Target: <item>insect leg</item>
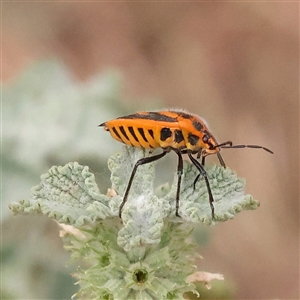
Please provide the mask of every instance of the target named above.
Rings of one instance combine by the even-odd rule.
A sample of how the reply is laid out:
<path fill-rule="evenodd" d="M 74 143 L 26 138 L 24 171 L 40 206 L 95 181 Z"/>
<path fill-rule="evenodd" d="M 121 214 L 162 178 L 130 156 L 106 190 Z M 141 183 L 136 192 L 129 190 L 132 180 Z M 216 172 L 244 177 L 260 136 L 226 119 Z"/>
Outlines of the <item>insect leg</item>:
<path fill-rule="evenodd" d="M 193 183 L 193 188 L 195 191 L 196 184 L 199 179 L 201 174 L 198 174 L 195 179 Z M 205 164 L 205 160 L 206 156 L 202 156 L 202 158 L 201 163 L 203 167 Z M 201 155 L 201 153 L 200 151 L 197 155 L 197 159 L 200 159 Z"/>
<path fill-rule="evenodd" d="M 192 155 L 192 153 L 188 153 L 188 155 L 191 161 L 199 171 L 202 176 L 204 177 L 206 184 L 208 192 L 209 197 L 209 201 L 211 209 L 212 215 L 212 219 L 215 219 L 214 211 L 214 207 L 213 202 L 214 201 L 210 186 L 207 175 L 207 173 L 204 168 L 202 164 L 195 158 Z"/>
<path fill-rule="evenodd" d="M 165 156 L 168 152 L 169 151 L 164 150 L 162 153 L 157 155 L 143 158 L 137 161 L 132 171 L 127 187 L 124 195 L 123 200 L 119 208 L 119 217 L 121 218 L 122 213 L 122 209 L 125 204 L 127 200 L 128 196 L 133 180 L 134 177 L 137 170 L 138 166 L 145 164 L 150 163 L 159 159 Z"/>
<path fill-rule="evenodd" d="M 178 210 L 179 210 L 179 199 L 181 184 L 181 180 L 183 172 L 183 162 L 182 155 L 181 151 L 177 149 L 173 149 L 176 153 L 178 156 L 177 174 L 178 176 L 177 186 L 176 199 L 176 216 L 179 217 L 180 217 Z"/>
<path fill-rule="evenodd" d="M 193 188 L 195 192 L 195 190 L 197 181 L 199 180 L 201 174 L 198 174 L 195 179 L 193 183 Z"/>

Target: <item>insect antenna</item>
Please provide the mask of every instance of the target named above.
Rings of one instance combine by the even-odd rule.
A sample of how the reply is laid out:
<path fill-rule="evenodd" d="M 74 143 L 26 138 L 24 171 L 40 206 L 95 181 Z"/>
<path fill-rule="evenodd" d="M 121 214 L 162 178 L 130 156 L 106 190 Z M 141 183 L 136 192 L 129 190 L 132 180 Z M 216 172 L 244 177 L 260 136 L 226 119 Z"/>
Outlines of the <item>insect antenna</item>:
<path fill-rule="evenodd" d="M 274 152 L 267 148 L 259 145 L 232 145 L 232 143 L 230 142 L 225 142 L 227 143 L 223 143 L 216 146 L 216 147 L 225 148 L 249 148 L 262 149 L 272 154 L 274 154 Z"/>
<path fill-rule="evenodd" d="M 271 150 L 265 147 L 258 145 L 232 145 L 234 144 L 230 141 L 228 141 L 223 143 L 222 143 L 215 146 L 214 148 L 218 148 L 216 147 L 223 148 L 249 148 L 262 149 L 272 154 L 275 154 Z M 222 167 L 226 168 L 225 162 L 224 161 L 220 153 L 221 152 L 217 152 L 217 156 Z M 194 181 L 193 186 L 193 187 L 195 191 L 196 184 L 202 174 L 201 173 L 197 175 Z M 201 163 L 203 167 L 205 164 L 205 157 L 207 156 L 202 156 L 202 161 Z M 201 152 L 199 152 L 197 156 L 197 159 L 200 159 L 201 155 Z"/>

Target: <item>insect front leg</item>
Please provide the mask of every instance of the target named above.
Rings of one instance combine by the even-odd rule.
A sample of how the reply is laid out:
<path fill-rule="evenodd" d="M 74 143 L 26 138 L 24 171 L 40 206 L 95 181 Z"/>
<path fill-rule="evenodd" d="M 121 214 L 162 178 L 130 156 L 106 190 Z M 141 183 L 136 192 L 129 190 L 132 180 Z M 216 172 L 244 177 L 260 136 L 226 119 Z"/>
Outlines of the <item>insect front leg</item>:
<path fill-rule="evenodd" d="M 195 191 L 196 184 L 200 177 L 201 173 L 197 175 L 193 183 L 193 188 Z M 201 163 L 203 167 L 205 164 L 205 160 L 206 156 L 202 155 L 202 158 Z M 202 152 L 200 150 L 197 154 L 197 159 L 200 159 L 201 157 Z"/>
<path fill-rule="evenodd" d="M 181 151 L 177 149 L 173 149 L 176 153 L 178 156 L 177 174 L 178 176 L 177 184 L 176 201 L 176 216 L 179 217 L 180 217 L 179 212 L 179 199 L 181 184 L 181 180 L 183 172 L 183 160 L 182 156 Z"/>
<path fill-rule="evenodd" d="M 143 158 L 137 161 L 132 171 L 127 187 L 124 195 L 123 200 L 119 208 L 119 215 L 120 219 L 122 215 L 122 210 L 127 200 L 132 183 L 136 172 L 138 167 L 141 165 L 142 165 L 153 162 L 165 156 L 168 152 L 169 151 L 164 150 L 163 152 L 157 155 Z"/>
<path fill-rule="evenodd" d="M 192 153 L 188 153 L 188 155 L 191 161 L 199 171 L 201 176 L 203 176 L 205 180 L 208 193 L 209 197 L 209 201 L 211 209 L 212 215 L 212 219 L 215 219 L 214 211 L 214 207 L 213 203 L 214 201 L 210 186 L 208 178 L 207 173 L 204 168 L 202 164 L 195 158 L 192 155 Z"/>

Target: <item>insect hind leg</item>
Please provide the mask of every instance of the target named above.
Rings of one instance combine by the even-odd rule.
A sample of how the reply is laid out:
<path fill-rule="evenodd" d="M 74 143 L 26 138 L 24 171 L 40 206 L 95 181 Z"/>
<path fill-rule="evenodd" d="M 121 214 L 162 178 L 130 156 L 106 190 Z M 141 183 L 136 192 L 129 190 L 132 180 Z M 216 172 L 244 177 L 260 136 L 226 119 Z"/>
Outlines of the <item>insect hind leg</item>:
<path fill-rule="evenodd" d="M 124 195 L 123 200 L 119 208 L 119 216 L 121 219 L 122 214 L 122 210 L 127 200 L 132 183 L 138 167 L 141 165 L 142 165 L 153 162 L 165 156 L 168 152 L 169 151 L 165 150 L 163 152 L 157 155 L 146 157 L 139 159 L 136 163 L 132 171 L 127 187 Z"/>
<path fill-rule="evenodd" d="M 181 186 L 181 180 L 183 172 L 183 160 L 181 151 L 177 149 L 173 149 L 178 156 L 177 174 L 178 176 L 177 183 L 176 200 L 176 216 L 179 217 L 180 217 L 179 212 L 179 198 Z"/>

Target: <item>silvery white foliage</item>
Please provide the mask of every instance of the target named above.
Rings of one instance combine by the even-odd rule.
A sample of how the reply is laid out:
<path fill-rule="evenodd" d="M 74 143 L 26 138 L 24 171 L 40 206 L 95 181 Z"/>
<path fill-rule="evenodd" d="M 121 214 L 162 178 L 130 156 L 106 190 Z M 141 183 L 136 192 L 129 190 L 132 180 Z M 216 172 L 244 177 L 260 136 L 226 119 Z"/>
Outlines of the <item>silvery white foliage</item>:
<path fill-rule="evenodd" d="M 76 163 L 70 163 L 62 167 L 53 167 L 41 177 L 41 183 L 32 189 L 33 197 L 29 200 L 23 200 L 10 206 L 11 210 L 16 214 L 44 214 L 62 223 L 72 225 L 73 230 L 65 230 L 63 237 L 67 248 L 72 254 L 73 259 L 83 259 L 89 266 L 78 270 L 77 276 L 81 289 L 75 296 L 82 298 L 96 299 L 113 297 L 117 299 L 183 299 L 183 292 L 194 291 L 194 285 L 186 282 L 186 278 L 194 272 L 195 245 L 190 236 L 194 223 L 202 222 L 208 225 L 233 218 L 235 214 L 244 209 L 256 209 L 259 204 L 252 196 L 244 194 L 245 181 L 238 178 L 234 172 L 229 169 L 213 165 L 206 167 L 214 198 L 216 220 L 212 220 L 206 186 L 203 179 L 199 178 L 194 191 L 193 184 L 198 171 L 191 163 L 185 162 L 180 199 L 180 218 L 175 216 L 175 199 L 177 176 L 169 190 L 164 186 L 163 196 L 156 195 L 153 181 L 155 174 L 154 164 L 147 164 L 139 167 L 133 182 L 127 202 L 123 208 L 122 221 L 118 217 L 119 207 L 133 167 L 137 160 L 149 154 L 135 148 L 124 146 L 123 152 L 113 155 L 109 160 L 108 164 L 111 171 L 112 191 L 106 195 L 101 194 L 89 169 Z"/>
<path fill-rule="evenodd" d="M 235 214 L 245 209 L 255 209 L 259 206 L 259 202 L 250 195 L 245 195 L 244 189 L 245 185 L 245 180 L 238 177 L 235 172 L 228 168 L 216 165 L 209 165 L 205 167 L 209 180 L 211 189 L 214 196 L 215 220 L 212 220 L 211 211 L 208 198 L 207 187 L 203 178 L 199 177 L 194 190 L 194 181 L 199 172 L 191 163 L 185 161 L 181 188 L 179 214 L 184 221 L 196 223 L 204 222 L 207 225 L 212 225 L 218 222 L 225 221 L 233 218 Z M 142 228 L 153 221 L 153 215 L 157 215 L 153 224 L 158 225 L 167 216 L 173 218 L 174 222 L 179 220 L 175 215 L 175 198 L 177 187 L 177 174 L 176 174 L 172 185 L 167 193 L 168 185 L 162 185 L 157 195 L 153 186 L 153 182 L 155 174 L 153 164 L 147 164 L 139 166 L 128 197 L 128 200 L 123 209 L 123 222 L 125 226 L 131 226 L 134 228 Z M 120 195 L 124 194 L 132 170 L 135 163 L 146 154 L 131 147 L 124 147 L 124 151 L 128 154 L 118 154 L 110 158 L 108 163 L 111 171 L 111 176 L 112 186 Z M 119 208 L 119 198 L 116 202 L 109 202 L 116 216 Z M 164 189 L 161 197 L 157 196 Z"/>
<path fill-rule="evenodd" d="M 170 204 L 163 198 L 157 197 L 154 193 L 153 181 L 155 176 L 154 164 L 147 164 L 139 166 L 130 191 L 127 202 L 123 208 L 122 219 L 124 226 L 119 233 L 118 242 L 127 252 L 133 247 L 145 244 L 157 244 L 160 240 L 161 230 L 163 226 L 163 219 L 170 213 Z M 116 155 L 110 158 L 108 163 L 111 173 L 112 188 L 117 191 L 120 195 L 123 195 L 127 186 L 130 175 L 135 163 L 146 154 L 142 151 L 138 151 L 131 147 L 124 147 L 124 153 Z M 111 200 L 110 206 L 116 215 L 119 213 L 120 199 L 116 202 Z"/>
<path fill-rule="evenodd" d="M 2 216 L 8 216 L 7 204 L 17 198 L 29 195 L 28 191 L 43 171 L 49 168 L 53 162 L 64 162 L 73 159 L 89 158 L 98 161 L 108 159 L 108 153 L 112 153 L 115 140 L 107 138 L 103 129 L 98 127 L 100 123 L 124 113 L 125 109 L 120 101 L 120 75 L 116 72 L 108 71 L 97 75 L 85 82 L 80 82 L 74 79 L 64 65 L 54 60 L 35 62 L 10 82 L 3 84 L 1 101 L 2 105 L 2 167 L 3 175 L 2 196 L 4 207 Z"/>
<path fill-rule="evenodd" d="M 94 175 L 90 173 L 88 167 L 83 167 L 76 162 L 69 163 L 63 167 L 59 166 L 53 166 L 47 173 L 42 175 L 40 184 L 32 188 L 33 197 L 29 200 L 22 200 L 17 203 L 11 204 L 10 207 L 14 213 L 23 214 L 42 214 L 54 219 L 59 222 L 72 225 L 77 228 L 87 224 L 92 224 L 98 220 L 102 220 L 111 216 L 108 206 L 109 198 L 100 193 L 95 181 Z"/>
<path fill-rule="evenodd" d="M 153 183 L 155 172 L 154 163 L 141 165 L 136 172 L 128 198 L 122 212 L 122 221 L 124 225 L 119 234 L 118 243 L 128 251 L 133 247 L 143 244 L 159 243 L 161 229 L 166 216 L 175 222 L 187 222 L 198 223 L 202 222 L 208 225 L 234 218 L 235 214 L 245 209 L 255 209 L 259 206 L 259 202 L 253 199 L 252 195 L 245 195 L 244 190 L 245 180 L 238 178 L 232 170 L 215 165 L 206 166 L 211 189 L 214 196 L 215 220 L 212 219 L 205 181 L 199 178 L 194 189 L 194 180 L 198 173 L 197 169 L 190 162 L 185 162 L 181 188 L 179 212 L 181 218 L 175 217 L 175 197 L 177 186 L 177 175 L 175 175 L 174 182 L 164 197 L 157 197 Z M 40 213 L 50 216 L 58 221 L 78 227 L 83 226 L 85 221 L 93 222 L 111 217 L 118 217 L 120 205 L 133 167 L 137 160 L 149 154 L 135 148 L 124 146 L 123 152 L 115 154 L 109 159 L 108 164 L 111 174 L 112 188 L 117 195 L 107 196 L 100 193 L 96 184 L 94 175 L 89 171 L 88 167 L 84 167 L 75 162 L 61 167 L 54 166 L 45 174 L 41 176 L 41 183 L 32 189 L 33 197 L 29 200 L 23 200 L 10 206 L 15 213 Z"/>
<path fill-rule="evenodd" d="M 259 202 L 250 195 L 245 195 L 244 189 L 245 185 L 245 180 L 241 178 L 237 177 L 236 173 L 229 168 L 223 168 L 222 166 L 214 165 L 205 166 L 214 200 L 213 204 L 215 209 L 215 220 L 212 219 L 211 214 L 211 209 L 208 198 L 207 187 L 203 178 L 198 180 L 194 190 L 194 181 L 199 172 L 191 163 L 185 163 L 184 169 L 185 178 L 184 176 L 180 197 L 180 206 L 179 213 L 185 221 L 196 223 L 202 222 L 207 225 L 211 225 L 221 221 L 226 221 L 233 218 L 237 213 L 243 211 L 241 210 L 255 209 L 259 206 Z M 165 196 L 170 201 L 174 199 L 177 186 L 176 177 L 170 193 Z"/>
<path fill-rule="evenodd" d="M 112 151 L 111 143 L 107 142 L 102 144 L 99 152 L 99 142 L 105 133 L 97 128 L 98 124 L 120 113 L 121 107 L 119 101 L 119 76 L 115 73 L 110 72 L 102 73 L 85 82 L 80 82 L 71 77 L 67 69 L 57 61 L 42 61 L 31 66 L 12 82 L 3 86 L 2 97 L 3 121 L 3 136 L 4 150 L 10 151 L 10 155 L 18 161 L 31 166 L 45 166 L 45 160 L 49 155 L 65 159 L 71 155 L 86 154 L 90 155 L 94 153 L 101 156 L 108 151 Z"/>

